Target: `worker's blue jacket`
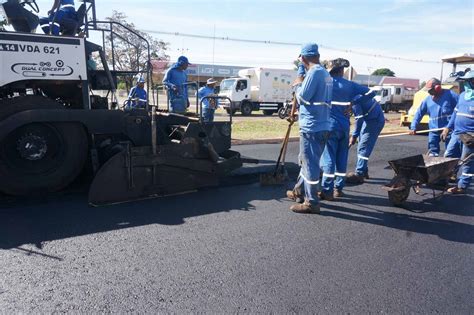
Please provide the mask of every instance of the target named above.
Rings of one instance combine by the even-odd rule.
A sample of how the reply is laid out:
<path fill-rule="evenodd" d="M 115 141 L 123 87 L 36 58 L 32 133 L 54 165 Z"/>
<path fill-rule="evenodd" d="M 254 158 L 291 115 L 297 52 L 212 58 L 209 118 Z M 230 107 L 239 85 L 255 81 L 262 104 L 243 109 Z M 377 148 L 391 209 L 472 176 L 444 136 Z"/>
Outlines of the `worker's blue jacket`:
<path fill-rule="evenodd" d="M 214 88 L 208 87 L 210 86 L 203 86 L 205 87 L 201 87 L 198 91 L 198 97 L 200 100 L 204 97 L 208 96 L 215 93 Z M 202 103 L 203 103 L 203 108 L 210 108 L 209 99 L 204 99 Z"/>
<path fill-rule="evenodd" d="M 466 92 L 463 92 L 459 97 L 459 99 L 449 122 L 447 126 L 449 129 L 454 130 L 454 134 L 469 133 L 474 133 L 474 99 L 466 97 Z"/>
<path fill-rule="evenodd" d="M 75 0 L 60 0 L 60 5 L 59 9 L 64 10 L 75 10 L 74 1 Z"/>
<path fill-rule="evenodd" d="M 364 102 L 369 98 L 369 89 L 366 87 L 345 79 L 342 77 L 333 77 L 333 83 L 332 98 L 331 105 L 332 105 L 330 117 L 330 130 L 338 130 L 349 131 L 350 125 L 349 117 L 351 102 L 358 94 L 363 95 L 362 102 Z"/>
<path fill-rule="evenodd" d="M 385 120 L 384 116 L 383 111 L 379 103 L 372 98 L 375 96 L 375 92 L 371 92 L 366 96 L 371 98 L 364 102 L 362 100 L 365 98 L 358 98 L 353 101 L 352 105 L 352 109 L 355 119 L 355 128 L 352 134 L 353 136 L 358 137 L 362 128 L 364 122 L 372 122 L 383 123 Z"/>
<path fill-rule="evenodd" d="M 145 108 L 147 103 L 147 94 L 146 90 L 141 88 L 137 86 L 134 86 L 130 91 L 127 102 L 127 107 L 130 108 Z"/>
<path fill-rule="evenodd" d="M 187 75 L 185 71 L 179 69 L 179 64 L 175 63 L 168 69 L 163 79 L 163 83 L 167 86 L 170 92 L 170 97 L 177 96 L 182 96 L 185 98 L 188 98 L 187 87 L 185 84 L 187 81 Z M 174 87 L 176 87 L 176 91 L 173 91 Z"/>
<path fill-rule="evenodd" d="M 331 104 L 332 82 L 332 78 L 323 66 L 318 64 L 311 67 L 306 73 L 305 78 L 301 85 L 297 90 L 296 95 L 299 106 L 299 121 L 300 131 L 304 133 L 312 133 L 329 130 L 329 119 Z"/>
<path fill-rule="evenodd" d="M 422 102 L 420 106 L 416 112 L 410 127 L 411 130 L 415 130 L 424 115 L 427 114 L 429 115 L 429 129 L 435 129 L 442 128 L 446 127 L 453 112 L 455 107 L 458 100 L 458 96 L 454 91 L 448 90 L 443 89 L 442 94 L 438 97 L 434 99 L 431 95 L 427 96 Z"/>

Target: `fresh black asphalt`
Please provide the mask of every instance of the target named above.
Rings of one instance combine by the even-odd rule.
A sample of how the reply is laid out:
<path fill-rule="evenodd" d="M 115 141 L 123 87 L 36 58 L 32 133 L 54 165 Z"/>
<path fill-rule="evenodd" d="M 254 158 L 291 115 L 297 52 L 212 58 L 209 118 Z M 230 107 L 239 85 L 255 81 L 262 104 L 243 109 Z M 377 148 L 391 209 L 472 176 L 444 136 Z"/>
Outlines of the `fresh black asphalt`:
<path fill-rule="evenodd" d="M 379 187 L 389 181 L 394 174 L 385 161 L 425 152 L 427 137 L 417 136 L 381 139 L 370 161 L 370 179 L 365 185 L 345 187 L 346 197 L 337 202 L 323 202 L 321 215 L 300 215 L 289 212 L 291 202 L 284 197 L 285 187 L 260 187 L 253 172 L 270 170 L 270 163 L 276 159 L 279 145 L 235 146 L 243 155 L 261 159 L 264 165 L 249 165 L 221 187 L 184 195 L 95 208 L 88 206 L 86 193 L 73 191 L 64 194 L 32 199 L 3 198 L 0 205 L 0 313 L 98 312 L 179 313 L 201 312 L 218 313 L 429 313 L 474 314 L 474 201 L 472 188 L 467 196 L 443 196 L 437 200 L 429 200 L 431 190 L 425 190 L 427 196 L 417 196 L 412 192 L 403 209 L 390 206 L 386 192 Z M 294 175 L 298 143 L 290 143 L 288 158 L 290 173 Z M 350 168 L 354 165 L 354 149 L 351 149 Z"/>

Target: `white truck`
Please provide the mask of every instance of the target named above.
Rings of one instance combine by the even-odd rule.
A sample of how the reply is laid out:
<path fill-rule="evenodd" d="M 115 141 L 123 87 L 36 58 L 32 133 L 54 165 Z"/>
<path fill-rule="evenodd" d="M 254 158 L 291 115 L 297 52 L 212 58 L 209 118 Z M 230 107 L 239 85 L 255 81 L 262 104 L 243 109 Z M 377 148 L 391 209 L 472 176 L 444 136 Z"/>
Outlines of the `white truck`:
<path fill-rule="evenodd" d="M 295 79 L 297 74 L 295 70 L 262 68 L 251 68 L 247 69 L 243 69 L 238 72 L 239 77 L 225 79 L 221 82 L 219 96 L 224 96 L 230 99 L 232 103 L 224 102 L 220 104 L 228 113 L 240 111 L 242 115 L 247 116 L 251 115 L 252 111 L 263 110 L 264 115 L 271 115 L 277 112 L 287 102 L 291 100 L 292 96 L 292 83 Z"/>
<path fill-rule="evenodd" d="M 401 110 L 406 111 L 411 107 L 413 101 L 414 95 L 417 92 L 413 89 L 407 88 L 402 84 L 392 84 L 388 85 L 375 86 L 370 89 L 377 92 L 376 96 L 374 97 L 377 102 L 379 102 L 385 113 L 387 113 L 390 111 L 397 111 L 397 112 Z"/>

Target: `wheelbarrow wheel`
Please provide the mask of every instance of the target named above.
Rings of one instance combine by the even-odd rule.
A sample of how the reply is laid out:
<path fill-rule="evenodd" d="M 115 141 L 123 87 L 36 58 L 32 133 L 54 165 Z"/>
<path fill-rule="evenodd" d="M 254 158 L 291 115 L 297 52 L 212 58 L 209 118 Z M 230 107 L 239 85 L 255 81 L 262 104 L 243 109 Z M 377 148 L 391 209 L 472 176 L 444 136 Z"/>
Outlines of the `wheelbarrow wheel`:
<path fill-rule="evenodd" d="M 393 189 L 388 191 L 388 197 L 390 201 L 393 205 L 398 206 L 402 205 L 404 201 L 408 198 L 410 191 L 410 184 L 409 180 L 405 177 L 401 176 L 395 176 L 392 180 L 390 184 L 390 186 L 394 188 Z"/>

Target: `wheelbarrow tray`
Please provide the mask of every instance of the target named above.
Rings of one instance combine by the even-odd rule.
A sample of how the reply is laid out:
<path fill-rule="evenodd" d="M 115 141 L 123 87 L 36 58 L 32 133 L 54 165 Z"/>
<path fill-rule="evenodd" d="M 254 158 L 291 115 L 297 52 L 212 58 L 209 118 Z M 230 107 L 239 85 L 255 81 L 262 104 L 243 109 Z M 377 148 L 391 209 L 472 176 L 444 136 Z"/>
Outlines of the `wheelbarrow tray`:
<path fill-rule="evenodd" d="M 459 159 L 455 158 L 436 157 L 432 157 L 421 155 L 416 155 L 400 159 L 392 160 L 388 162 L 395 172 L 398 175 L 427 184 L 433 184 L 441 180 L 447 179 L 452 175 L 454 170 L 458 163 Z"/>

